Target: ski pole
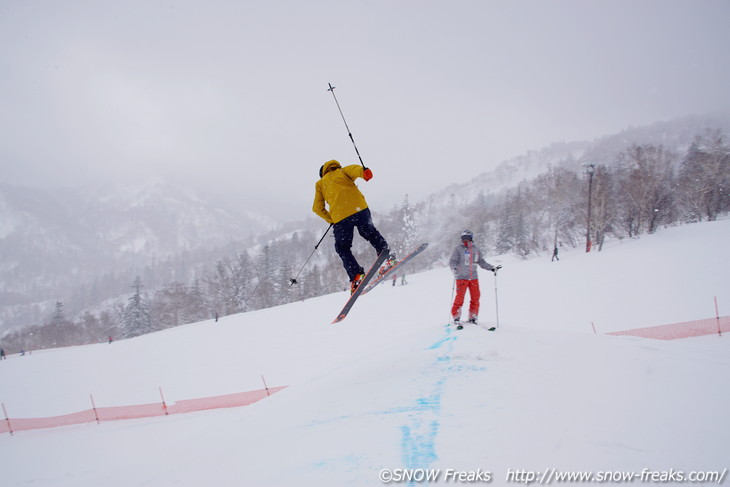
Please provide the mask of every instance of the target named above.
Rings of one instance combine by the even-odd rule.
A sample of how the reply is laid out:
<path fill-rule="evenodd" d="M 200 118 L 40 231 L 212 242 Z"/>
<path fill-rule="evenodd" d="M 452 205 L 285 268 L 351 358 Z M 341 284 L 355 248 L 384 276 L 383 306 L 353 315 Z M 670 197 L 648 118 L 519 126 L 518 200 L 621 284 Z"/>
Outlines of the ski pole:
<path fill-rule="evenodd" d="M 456 277 L 454 276 L 452 287 L 451 301 L 450 302 L 451 306 L 453 306 L 454 300 L 455 291 L 456 283 Z M 450 324 L 453 317 L 450 312 L 450 317 L 449 322 Z"/>
<path fill-rule="evenodd" d="M 324 233 L 317 244 L 315 245 L 314 249 L 304 264 L 295 277 L 290 279 L 290 286 L 298 284 L 297 279 L 304 269 L 322 242 L 329 231 L 333 226 L 333 224 L 331 224 Z"/>
<path fill-rule="evenodd" d="M 497 272 L 500 268 L 501 270 L 501 264 L 494 269 L 493 274 L 494 272 L 495 294 L 495 302 L 496 322 L 496 326 L 498 329 L 499 325 L 499 319 L 498 300 L 497 279 Z"/>
<path fill-rule="evenodd" d="M 334 92 L 335 87 L 328 83 L 329 89 L 328 89 L 332 94 L 342 118 L 351 140 L 355 149 L 357 155 L 360 161 L 362 166 L 365 167 L 365 166 L 361 157 L 358 149 L 355 142 L 352 134 L 346 121 L 343 113 Z"/>

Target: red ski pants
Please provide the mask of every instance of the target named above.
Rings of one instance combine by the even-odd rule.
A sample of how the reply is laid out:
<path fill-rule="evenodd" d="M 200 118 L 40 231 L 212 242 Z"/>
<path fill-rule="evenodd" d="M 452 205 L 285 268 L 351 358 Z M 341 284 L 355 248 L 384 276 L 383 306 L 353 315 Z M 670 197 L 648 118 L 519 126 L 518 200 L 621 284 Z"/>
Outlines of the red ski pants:
<path fill-rule="evenodd" d="M 456 293 L 451 312 L 453 317 L 460 317 L 462 307 L 464 303 L 466 291 L 469 290 L 470 297 L 469 312 L 469 319 L 470 319 L 478 315 L 480 303 L 480 292 L 478 279 L 471 280 L 456 280 Z"/>

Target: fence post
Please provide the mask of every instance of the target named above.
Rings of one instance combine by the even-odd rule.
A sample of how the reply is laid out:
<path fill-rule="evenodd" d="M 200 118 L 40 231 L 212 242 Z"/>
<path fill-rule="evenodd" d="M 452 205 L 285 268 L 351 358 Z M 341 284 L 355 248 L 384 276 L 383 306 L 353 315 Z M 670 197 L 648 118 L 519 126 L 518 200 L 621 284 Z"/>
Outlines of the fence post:
<path fill-rule="evenodd" d="M 267 396 L 270 396 L 270 393 L 264 377 L 262 373 L 261 377 L 265 387 L 266 393 L 267 391 Z"/>
<path fill-rule="evenodd" d="M 91 404 L 92 402 L 92 408 L 94 412 L 97 424 L 100 424 L 100 422 L 96 406 L 92 394 L 90 394 Z"/>
<path fill-rule="evenodd" d="M 597 335 L 597 332 L 594 322 L 592 320 L 591 324 L 595 335 L 596 333 Z"/>
<path fill-rule="evenodd" d="M 720 318 L 719 311 L 717 298 L 715 295 L 714 300 L 715 306 L 716 316 L 718 331 L 718 335 L 722 337 L 721 328 Z"/>
<path fill-rule="evenodd" d="M 167 407 L 161 387 L 159 387 L 159 390 L 162 401 L 162 405 L 164 412 L 165 410 L 165 415 L 169 415 Z"/>
<path fill-rule="evenodd" d="M 9 418 L 5 407 L 4 403 L 2 403 L 2 408 L 9 431 L 10 435 L 13 436 L 13 432 Z"/>

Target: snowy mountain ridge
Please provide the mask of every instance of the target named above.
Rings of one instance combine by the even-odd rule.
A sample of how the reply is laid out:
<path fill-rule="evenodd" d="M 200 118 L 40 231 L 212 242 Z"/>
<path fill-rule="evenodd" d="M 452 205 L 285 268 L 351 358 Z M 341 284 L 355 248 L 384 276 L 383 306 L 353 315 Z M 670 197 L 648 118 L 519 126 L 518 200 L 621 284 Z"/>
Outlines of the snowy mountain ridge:
<path fill-rule="evenodd" d="M 1 185 L 0 190 L 0 220 L 4 223 L 1 243 L 5 256 L 33 255 L 39 258 L 69 249 L 83 251 L 85 258 L 112 259 L 143 252 L 150 258 L 162 258 L 182 251 L 224 242 L 231 238 L 245 238 L 261 228 L 222 211 L 205 207 L 200 201 L 188 196 L 188 192 L 171 186 L 165 187 L 158 185 L 151 189 L 128 188 L 99 190 L 94 192 L 65 190 L 45 191 Z M 24 265 L 20 259 L 10 263 L 6 258 L 5 264 Z M 145 242 L 143 248 L 135 244 L 141 240 Z M 224 227 L 228 231 L 221 237 L 220 232 Z"/>
<path fill-rule="evenodd" d="M 532 150 L 501 163 L 493 170 L 481 173 L 468 182 L 452 184 L 427 198 L 430 203 L 437 205 L 449 204 L 452 197 L 458 205 L 476 200 L 480 195 L 488 196 L 516 186 L 524 181 L 528 181 L 547 171 L 552 167 L 563 167 L 576 171 L 581 171 L 584 164 L 604 164 L 610 166 L 615 165 L 617 154 L 633 145 L 660 145 L 670 150 L 684 153 L 696 136 L 703 135 L 709 130 L 719 130 L 726 134 L 730 133 L 730 114 L 721 113 L 702 116 L 690 116 L 668 121 L 658 122 L 645 126 L 628 128 L 618 133 L 609 135 L 590 141 L 557 142 L 538 150 Z"/>
<path fill-rule="evenodd" d="M 115 186 L 74 190 L 39 190 L 0 184 L 0 253 L 3 257 L 0 267 L 0 303 L 4 306 L 49 300 L 68 299 L 75 289 L 115 274 L 142 273 L 146 267 L 163 261 L 184 258 L 191 266 L 198 262 L 208 262 L 215 251 L 247 240 L 274 227 L 274 222 L 253 212 L 237 214 L 206 202 L 185 189 L 168 183 L 152 182 L 134 186 Z M 188 275 L 178 274 L 178 279 L 188 279 Z M 124 288 L 131 282 L 126 276 Z M 0 308 L 0 324 L 4 312 Z"/>

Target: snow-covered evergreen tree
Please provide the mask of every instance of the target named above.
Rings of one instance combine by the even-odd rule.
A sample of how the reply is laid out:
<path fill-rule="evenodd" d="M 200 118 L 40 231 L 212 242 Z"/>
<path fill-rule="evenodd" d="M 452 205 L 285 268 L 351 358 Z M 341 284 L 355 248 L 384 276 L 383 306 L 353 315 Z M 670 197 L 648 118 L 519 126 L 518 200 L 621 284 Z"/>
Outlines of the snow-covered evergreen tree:
<path fill-rule="evenodd" d="M 681 164 L 679 180 L 684 211 L 689 219 L 699 221 L 706 219 L 710 221 L 715 220 L 721 214 L 730 211 L 730 145 L 724 135 L 719 131 L 712 131 L 703 136 L 697 136 L 691 146 Z"/>
<path fill-rule="evenodd" d="M 132 296 L 128 299 L 128 303 L 124 309 L 122 322 L 123 328 L 123 338 L 127 338 L 141 335 L 155 331 L 147 304 L 142 295 L 141 289 L 142 287 L 141 278 L 137 277 L 132 286 L 134 292 Z"/>

